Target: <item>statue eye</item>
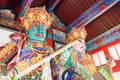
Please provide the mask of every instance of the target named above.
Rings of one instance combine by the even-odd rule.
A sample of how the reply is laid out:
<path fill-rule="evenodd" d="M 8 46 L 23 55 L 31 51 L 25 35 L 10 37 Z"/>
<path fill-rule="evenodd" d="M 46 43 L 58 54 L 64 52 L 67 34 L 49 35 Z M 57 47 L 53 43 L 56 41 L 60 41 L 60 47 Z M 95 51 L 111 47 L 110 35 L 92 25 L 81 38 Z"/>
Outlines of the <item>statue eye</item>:
<path fill-rule="evenodd" d="M 79 40 L 77 41 L 81 42 L 83 41 Z"/>
<path fill-rule="evenodd" d="M 51 60 L 51 63 L 54 64 L 56 62 L 53 60 Z"/>

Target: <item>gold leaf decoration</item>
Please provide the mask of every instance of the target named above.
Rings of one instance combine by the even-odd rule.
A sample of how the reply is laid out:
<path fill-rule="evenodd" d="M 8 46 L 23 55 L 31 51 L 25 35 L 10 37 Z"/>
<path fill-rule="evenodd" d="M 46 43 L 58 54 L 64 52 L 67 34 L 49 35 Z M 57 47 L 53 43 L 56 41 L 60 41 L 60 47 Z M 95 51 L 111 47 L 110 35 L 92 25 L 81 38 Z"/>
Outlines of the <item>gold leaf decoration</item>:
<path fill-rule="evenodd" d="M 51 18 L 49 13 L 46 11 L 45 6 L 41 7 L 31 8 L 29 8 L 26 13 L 24 18 L 21 19 L 21 24 L 25 29 L 26 30 L 30 29 L 31 25 L 34 24 L 41 24 L 45 26 L 47 30 L 47 28 L 49 28 L 53 21 L 53 18 Z"/>
<path fill-rule="evenodd" d="M 80 29 L 76 28 L 73 27 L 71 31 L 72 32 L 70 32 L 67 34 L 67 38 L 68 42 L 71 42 L 75 40 L 81 39 L 85 40 L 86 36 L 87 36 L 87 32 L 86 32 L 85 28 Z"/>

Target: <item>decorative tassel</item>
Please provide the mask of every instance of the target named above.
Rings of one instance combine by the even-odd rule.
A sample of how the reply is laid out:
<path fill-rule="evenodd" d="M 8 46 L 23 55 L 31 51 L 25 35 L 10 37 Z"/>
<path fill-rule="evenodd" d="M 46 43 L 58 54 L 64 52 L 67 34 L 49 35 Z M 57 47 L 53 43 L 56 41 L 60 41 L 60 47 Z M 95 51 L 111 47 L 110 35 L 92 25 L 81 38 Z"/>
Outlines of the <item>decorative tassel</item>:
<path fill-rule="evenodd" d="M 44 65 L 43 73 L 41 78 L 43 79 L 41 80 L 52 80 L 51 74 L 50 61 L 46 61 Z"/>

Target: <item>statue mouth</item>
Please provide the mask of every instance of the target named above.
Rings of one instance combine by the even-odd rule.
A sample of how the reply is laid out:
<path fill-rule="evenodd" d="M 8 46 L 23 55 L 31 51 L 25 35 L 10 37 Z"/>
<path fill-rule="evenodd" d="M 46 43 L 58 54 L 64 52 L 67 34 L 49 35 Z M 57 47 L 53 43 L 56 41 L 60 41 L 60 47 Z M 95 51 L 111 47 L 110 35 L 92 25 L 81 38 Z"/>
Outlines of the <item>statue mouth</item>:
<path fill-rule="evenodd" d="M 39 33 L 38 33 L 34 35 L 41 38 L 43 38 L 43 36 Z"/>

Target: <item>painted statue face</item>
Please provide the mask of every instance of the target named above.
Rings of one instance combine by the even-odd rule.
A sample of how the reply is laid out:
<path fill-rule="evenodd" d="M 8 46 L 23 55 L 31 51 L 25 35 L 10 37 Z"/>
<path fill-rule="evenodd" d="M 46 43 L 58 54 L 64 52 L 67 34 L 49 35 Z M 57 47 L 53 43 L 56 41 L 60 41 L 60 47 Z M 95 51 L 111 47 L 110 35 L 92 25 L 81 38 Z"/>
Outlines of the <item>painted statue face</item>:
<path fill-rule="evenodd" d="M 46 35 L 46 30 L 44 26 L 40 24 L 39 23 L 36 27 L 36 25 L 32 25 L 29 31 L 28 29 L 28 32 L 26 32 L 28 39 L 33 41 L 37 41 L 44 42 Z"/>
<path fill-rule="evenodd" d="M 112 67 L 115 67 L 116 65 L 116 63 L 114 59 L 111 61 Z"/>
<path fill-rule="evenodd" d="M 79 52 L 85 52 L 86 47 L 84 43 L 84 40 L 80 40 L 73 46 L 73 50 L 74 49 Z"/>
<path fill-rule="evenodd" d="M 110 56 L 108 62 L 113 66 L 111 67 L 115 67 L 116 66 L 116 62 L 114 58 L 112 57 L 114 56 Z"/>

